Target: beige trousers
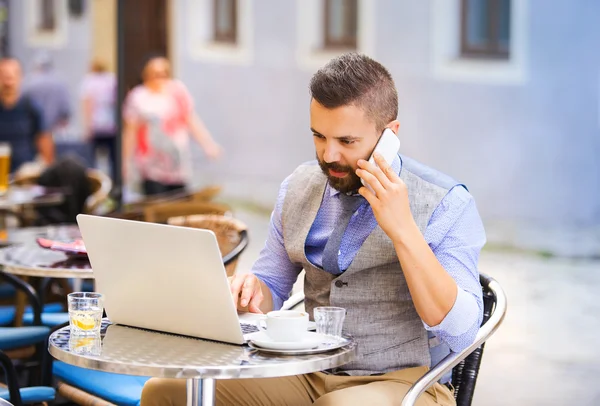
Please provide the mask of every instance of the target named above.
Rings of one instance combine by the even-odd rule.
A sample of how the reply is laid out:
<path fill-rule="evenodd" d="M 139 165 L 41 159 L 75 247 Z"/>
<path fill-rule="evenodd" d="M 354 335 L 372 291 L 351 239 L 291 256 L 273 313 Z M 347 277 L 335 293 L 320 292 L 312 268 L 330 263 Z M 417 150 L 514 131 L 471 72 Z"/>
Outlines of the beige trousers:
<path fill-rule="evenodd" d="M 227 380 L 216 380 L 216 405 L 221 406 L 239 406 L 287 405 L 300 406 L 309 405 L 328 406 L 333 405 L 358 406 L 377 405 L 388 406 L 399 405 L 411 385 L 427 371 L 428 367 L 417 367 L 375 376 L 348 376 L 330 375 L 319 372 L 309 374 L 275 378 Z M 142 391 L 141 406 L 149 406 L 186 405 L 186 379 L 165 379 L 153 378 L 146 383 Z M 451 392 L 447 387 L 437 383 L 419 398 L 417 406 L 456 406 L 455 401 Z"/>

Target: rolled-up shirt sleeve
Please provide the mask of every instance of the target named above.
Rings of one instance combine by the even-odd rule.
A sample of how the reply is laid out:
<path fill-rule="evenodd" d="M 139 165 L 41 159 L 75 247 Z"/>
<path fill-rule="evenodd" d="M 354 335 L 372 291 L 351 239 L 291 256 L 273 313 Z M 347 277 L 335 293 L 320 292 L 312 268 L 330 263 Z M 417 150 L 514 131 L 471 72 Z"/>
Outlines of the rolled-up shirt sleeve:
<path fill-rule="evenodd" d="M 481 324 L 483 311 L 482 289 L 479 281 L 478 264 L 480 251 L 486 241 L 484 228 L 473 198 L 463 186 L 457 186 L 450 191 L 435 210 L 425 233 L 425 237 L 438 260 L 443 267 L 457 283 L 458 291 L 454 305 L 444 319 L 437 326 L 430 326 L 423 322 L 426 329 L 431 332 L 443 342 L 447 344 L 451 351 L 458 352 L 465 348 L 473 342 Z"/>
<path fill-rule="evenodd" d="M 264 247 L 260 253 L 259 257 L 253 266 L 251 272 L 253 273 L 268 286 L 272 295 L 274 310 L 280 309 L 284 301 L 289 298 L 293 285 L 302 269 L 302 266 L 291 262 L 284 245 L 283 233 L 281 216 L 283 204 L 285 197 L 289 180 L 289 177 L 285 179 L 280 188 L 277 201 L 271 217 L 267 239 Z"/>

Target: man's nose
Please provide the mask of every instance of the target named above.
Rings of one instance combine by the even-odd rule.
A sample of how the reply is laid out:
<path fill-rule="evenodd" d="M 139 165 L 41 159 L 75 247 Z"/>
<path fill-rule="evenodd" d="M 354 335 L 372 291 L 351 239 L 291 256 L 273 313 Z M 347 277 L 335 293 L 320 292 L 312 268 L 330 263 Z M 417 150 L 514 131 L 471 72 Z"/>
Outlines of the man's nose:
<path fill-rule="evenodd" d="M 326 163 L 331 163 L 336 162 L 340 160 L 340 154 L 337 148 L 334 144 L 333 142 L 328 142 L 325 148 L 325 152 L 324 153 L 323 158 Z"/>

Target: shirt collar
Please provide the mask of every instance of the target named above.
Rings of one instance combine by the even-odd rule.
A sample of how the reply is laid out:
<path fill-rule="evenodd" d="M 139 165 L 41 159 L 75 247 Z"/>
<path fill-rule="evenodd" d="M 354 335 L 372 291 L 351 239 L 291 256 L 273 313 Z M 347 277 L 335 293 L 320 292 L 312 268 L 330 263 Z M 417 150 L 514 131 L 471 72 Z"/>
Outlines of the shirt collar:
<path fill-rule="evenodd" d="M 397 154 L 392 162 L 391 166 L 395 173 L 399 175 L 402 168 L 402 163 L 401 159 L 399 155 L 398 156 Z M 340 193 L 339 191 L 330 186 L 329 182 L 328 181 L 327 186 L 327 187 L 329 191 L 329 196 L 331 197 L 336 195 Z"/>

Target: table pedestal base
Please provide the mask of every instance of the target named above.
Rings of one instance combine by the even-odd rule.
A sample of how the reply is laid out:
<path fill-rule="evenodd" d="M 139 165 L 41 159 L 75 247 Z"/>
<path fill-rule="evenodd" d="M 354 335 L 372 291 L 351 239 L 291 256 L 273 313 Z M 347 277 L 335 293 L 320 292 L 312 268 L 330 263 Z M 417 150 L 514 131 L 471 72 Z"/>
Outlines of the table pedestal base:
<path fill-rule="evenodd" d="M 205 378 L 203 379 L 188 379 L 187 384 L 187 406 L 215 406 L 216 383 L 215 379 L 209 378 Z"/>

